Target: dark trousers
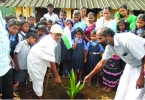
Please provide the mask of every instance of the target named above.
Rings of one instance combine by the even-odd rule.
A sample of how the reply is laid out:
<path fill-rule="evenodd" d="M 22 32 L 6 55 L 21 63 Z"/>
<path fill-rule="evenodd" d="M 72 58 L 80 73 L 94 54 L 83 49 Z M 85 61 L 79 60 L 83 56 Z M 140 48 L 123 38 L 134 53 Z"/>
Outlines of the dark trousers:
<path fill-rule="evenodd" d="M 2 99 L 13 99 L 13 72 L 11 68 L 5 75 L 0 77 L 0 92 L 2 95 Z"/>

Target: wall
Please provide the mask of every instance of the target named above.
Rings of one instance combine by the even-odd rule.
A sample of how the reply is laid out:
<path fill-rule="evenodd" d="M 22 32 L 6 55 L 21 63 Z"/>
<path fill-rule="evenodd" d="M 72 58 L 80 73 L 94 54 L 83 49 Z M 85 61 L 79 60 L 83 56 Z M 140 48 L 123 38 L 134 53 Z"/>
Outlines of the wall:
<path fill-rule="evenodd" d="M 0 6 L 0 8 L 3 18 L 8 14 L 14 14 L 15 16 L 15 11 L 16 13 L 15 8 L 16 7 L 10 7 Z"/>
<path fill-rule="evenodd" d="M 27 18 L 28 17 L 33 14 L 32 13 L 32 12 L 30 7 L 16 7 L 16 17 L 18 18 L 20 14 L 21 14 Z"/>

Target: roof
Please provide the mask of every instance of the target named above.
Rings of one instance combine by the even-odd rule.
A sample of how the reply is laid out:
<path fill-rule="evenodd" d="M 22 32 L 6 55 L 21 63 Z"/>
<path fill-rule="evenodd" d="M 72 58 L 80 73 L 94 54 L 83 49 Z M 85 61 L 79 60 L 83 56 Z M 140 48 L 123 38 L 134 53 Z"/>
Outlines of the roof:
<path fill-rule="evenodd" d="M 1 4 L 5 6 L 10 6 L 14 7 L 16 6 L 18 7 L 23 6 L 28 7 L 26 6 L 31 7 L 45 7 L 50 3 L 54 4 L 54 7 L 57 8 L 78 8 L 78 9 L 82 7 L 83 6 L 84 6 L 90 9 L 97 8 L 103 9 L 106 6 L 111 6 L 113 10 L 114 9 L 118 9 L 119 8 L 121 4 L 126 4 L 129 10 L 144 10 L 145 8 L 145 0 L 6 0 L 8 1 L 4 4 Z"/>

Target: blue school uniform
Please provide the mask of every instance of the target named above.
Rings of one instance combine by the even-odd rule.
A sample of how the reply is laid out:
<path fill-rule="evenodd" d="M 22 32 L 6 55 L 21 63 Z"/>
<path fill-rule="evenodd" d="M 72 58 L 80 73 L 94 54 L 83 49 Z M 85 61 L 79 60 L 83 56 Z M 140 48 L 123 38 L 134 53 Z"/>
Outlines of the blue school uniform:
<path fill-rule="evenodd" d="M 92 71 L 96 65 L 101 59 L 100 51 L 101 52 L 105 51 L 104 50 L 102 46 L 99 42 L 96 41 L 92 42 L 94 41 L 90 41 L 90 43 L 89 41 L 85 47 L 85 50 L 88 51 L 87 64 L 87 68 L 86 68 L 88 73 Z"/>
<path fill-rule="evenodd" d="M 62 51 L 61 49 L 62 55 L 61 54 L 62 61 L 70 61 L 72 57 L 72 48 L 68 50 L 64 42 L 62 42 L 61 45 Z M 63 41 L 63 40 L 62 39 L 62 41 Z"/>
<path fill-rule="evenodd" d="M 85 45 L 86 45 L 84 40 L 83 39 L 79 39 L 76 47 L 73 51 L 72 60 L 71 64 L 73 69 L 75 70 L 79 70 L 77 69 L 82 70 L 83 69 L 84 59 L 84 51 Z M 73 45 L 75 43 L 75 39 L 73 39 L 72 42 Z"/>
<path fill-rule="evenodd" d="M 18 43 L 18 35 L 12 35 L 14 36 L 10 35 L 9 36 L 10 42 L 10 46 L 11 52 L 10 50 L 10 55 L 13 59 L 13 54 L 16 46 Z"/>

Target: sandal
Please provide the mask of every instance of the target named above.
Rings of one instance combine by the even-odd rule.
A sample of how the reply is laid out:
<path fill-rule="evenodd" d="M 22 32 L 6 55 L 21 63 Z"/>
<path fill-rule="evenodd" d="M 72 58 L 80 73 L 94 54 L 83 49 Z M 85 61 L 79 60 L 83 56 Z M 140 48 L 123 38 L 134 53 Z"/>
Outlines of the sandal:
<path fill-rule="evenodd" d="M 105 92 L 110 93 L 111 92 L 113 88 L 107 88 Z"/>
<path fill-rule="evenodd" d="M 106 92 L 104 91 L 106 91 L 108 87 L 106 86 L 102 88 L 102 91 Z"/>

